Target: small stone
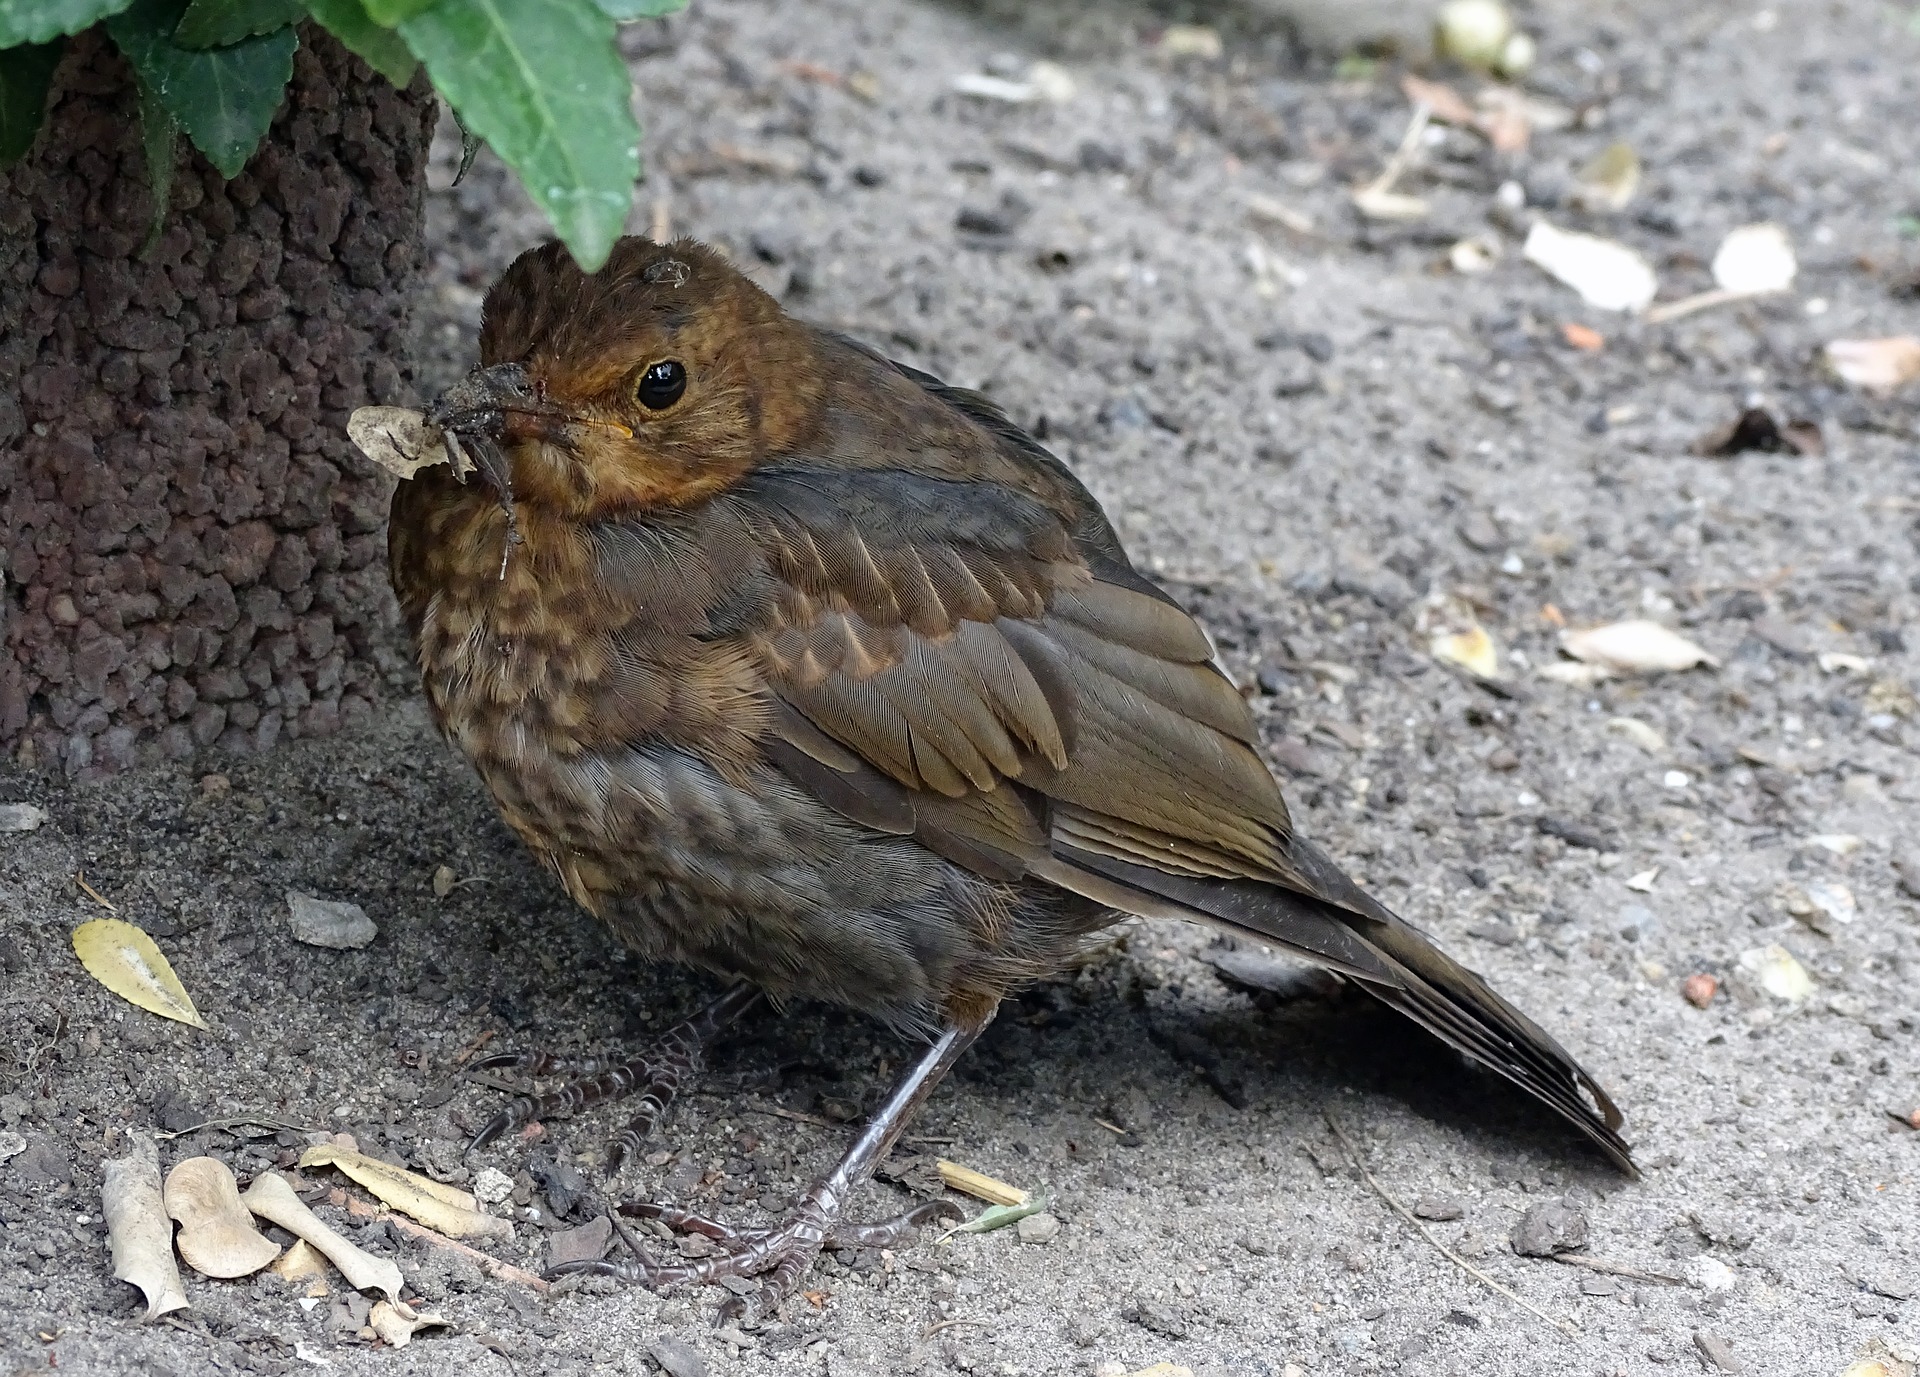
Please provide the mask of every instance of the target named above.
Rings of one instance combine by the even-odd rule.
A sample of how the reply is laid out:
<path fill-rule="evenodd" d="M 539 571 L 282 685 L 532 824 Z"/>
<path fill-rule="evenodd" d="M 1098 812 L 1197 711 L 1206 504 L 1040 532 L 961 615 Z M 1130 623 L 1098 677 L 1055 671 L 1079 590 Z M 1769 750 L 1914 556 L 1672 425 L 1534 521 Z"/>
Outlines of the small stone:
<path fill-rule="evenodd" d="M 1190 1332 L 1190 1326 L 1186 1315 L 1179 1308 L 1154 1301 L 1141 1301 L 1127 1311 L 1125 1317 L 1135 1324 L 1168 1338 L 1178 1340 L 1187 1338 Z"/>
<path fill-rule="evenodd" d="M 45 809 L 30 803 L 0 804 L 0 833 L 25 833 L 35 831 L 50 819 L 50 815 Z"/>
<path fill-rule="evenodd" d="M 458 883 L 456 872 L 449 866 L 443 864 L 436 867 L 431 882 L 432 891 L 436 898 L 444 899 L 451 893 Z"/>
<path fill-rule="evenodd" d="M 662 1336 L 653 1340 L 648 1347 L 648 1354 L 669 1377 L 706 1377 L 708 1370 L 703 1358 L 692 1345 L 681 1339 L 671 1336 Z"/>
<path fill-rule="evenodd" d="M 1710 1367 L 1724 1373 L 1737 1374 L 1745 1371 L 1744 1365 L 1734 1352 L 1726 1339 L 1707 1331 L 1695 1331 L 1693 1338 L 1694 1344 Z"/>
<path fill-rule="evenodd" d="M 201 777 L 198 787 L 203 797 L 212 798 L 225 797 L 231 790 L 231 781 L 227 775 L 220 773 L 210 773 Z"/>
<path fill-rule="evenodd" d="M 11 1131 L 0 1131 L 0 1164 L 6 1163 L 26 1150 L 27 1142 L 21 1134 Z"/>
<path fill-rule="evenodd" d="M 510 1198 L 514 1190 L 514 1181 L 497 1167 L 487 1166 L 476 1172 L 472 1184 L 472 1192 L 477 1200 L 486 1205 L 498 1205 Z"/>
<path fill-rule="evenodd" d="M 1614 1278 L 1604 1275 L 1591 1275 L 1582 1279 L 1580 1287 L 1581 1293 L 1590 1296 L 1604 1297 L 1617 1295 L 1622 1288 Z"/>
<path fill-rule="evenodd" d="M 1892 863 L 1901 889 L 1911 897 L 1920 898 L 1920 853 L 1909 853 L 1897 857 Z"/>
<path fill-rule="evenodd" d="M 598 1260 L 604 1255 L 613 1232 L 610 1218 L 603 1215 L 580 1227 L 555 1233 L 549 1237 L 549 1270 L 573 1263 Z"/>
<path fill-rule="evenodd" d="M 1016 1232 L 1022 1244 L 1044 1245 L 1050 1243 L 1060 1234 L 1061 1226 L 1059 1219 L 1049 1213 L 1041 1212 L 1023 1218 L 1016 1224 Z"/>
<path fill-rule="evenodd" d="M 1736 1285 L 1736 1275 L 1728 1265 L 1718 1259 L 1702 1254 L 1695 1257 L 1689 1262 L 1686 1271 L 1688 1281 L 1701 1289 L 1714 1293 L 1730 1290 Z"/>
<path fill-rule="evenodd" d="M 291 911 L 293 936 L 303 943 L 336 950 L 357 950 L 368 946 L 378 934 L 378 929 L 360 906 L 346 902 L 322 900 L 298 891 L 288 891 L 286 896 Z"/>
<path fill-rule="evenodd" d="M 1715 999 L 1719 986 L 1718 978 L 1708 973 L 1698 973 L 1688 977 L 1682 982 L 1681 991 L 1688 1002 L 1701 1009 L 1707 1008 Z"/>
<path fill-rule="evenodd" d="M 1463 1218 L 1466 1212 L 1466 1202 L 1458 1196 L 1446 1195 L 1426 1195 L 1419 1198 L 1413 1207 L 1413 1212 L 1417 1218 L 1433 1221 L 1451 1221 Z"/>
<path fill-rule="evenodd" d="M 1588 1238 L 1588 1223 L 1584 1214 L 1571 1201 L 1563 1199 L 1539 1203 L 1529 1209 L 1512 1231 L 1510 1241 L 1514 1252 L 1523 1256 L 1546 1257 L 1584 1247 Z"/>

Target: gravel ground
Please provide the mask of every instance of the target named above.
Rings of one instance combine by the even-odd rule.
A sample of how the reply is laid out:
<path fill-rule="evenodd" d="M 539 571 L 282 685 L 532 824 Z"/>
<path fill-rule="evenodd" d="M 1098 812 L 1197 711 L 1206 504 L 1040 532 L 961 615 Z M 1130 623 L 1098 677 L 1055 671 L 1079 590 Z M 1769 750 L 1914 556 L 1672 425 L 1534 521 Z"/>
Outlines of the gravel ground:
<path fill-rule="evenodd" d="M 1408 120 L 1394 76 L 1302 57 L 1255 12 L 1208 10 L 1225 58 L 1168 58 L 1152 41 L 1172 13 L 1112 6 L 695 0 L 692 13 L 635 36 L 651 167 L 634 219 L 721 242 L 798 310 L 999 399 L 1085 476 L 1141 559 L 1202 612 L 1253 699 L 1302 824 L 1392 903 L 1539 1018 L 1617 1091 L 1646 1176 L 1628 1183 L 1539 1113 L 1365 1001 L 1254 971 L 1229 984 L 1203 930 L 1142 924 L 1010 1007 L 922 1118 L 909 1145 L 1051 1193 L 1052 1240 L 1005 1231 L 824 1262 L 788 1314 L 751 1332 L 713 1327 L 713 1294 L 660 1297 L 597 1281 L 542 1297 L 322 1203 L 454 1324 L 396 1353 L 356 1338 L 362 1314 L 336 1294 L 307 1307 L 280 1281 L 187 1282 L 194 1309 L 143 1328 L 132 1288 L 110 1279 L 97 1187 L 120 1128 L 264 1115 L 295 1129 L 190 1132 L 161 1144 L 164 1161 L 211 1151 L 245 1175 L 294 1158 L 306 1129 L 351 1130 L 365 1148 L 452 1178 L 495 1166 L 541 1214 L 492 1251 L 538 1270 L 550 1230 L 591 1218 L 615 1112 L 556 1122 L 462 1163 L 458 1147 L 500 1093 L 445 1077 L 474 1045 L 611 1052 L 691 1007 L 698 982 L 624 960 L 525 857 L 405 692 L 370 731 L 76 788 L 39 776 L 0 777 L 0 800 L 37 802 L 52 820 L 0 844 L 0 1130 L 27 1144 L 0 1168 L 0 1371 L 456 1373 L 1122 1373 L 1165 1360 L 1214 1377 L 1326 1372 L 1900 1374 L 1917 1355 L 1916 1133 L 1895 1120 L 1920 1106 L 1920 914 L 1895 865 L 1914 839 L 1915 416 L 1911 404 L 1844 392 L 1816 367 L 1823 340 L 1913 331 L 1916 12 L 1883 4 L 1538 4 L 1536 93 L 1582 115 L 1503 167 L 1476 135 L 1450 131 L 1401 187 L 1431 199 L 1428 219 L 1391 226 L 1357 220 L 1344 190 L 1381 167 Z M 907 1048 L 860 1019 L 803 1007 L 744 1029 L 620 1185 L 753 1218 L 827 1163 Z M 1597 312 L 1518 258 L 1533 213 L 1624 239 L 1656 262 L 1669 296 L 1699 289 L 1724 231 L 1769 218 L 1790 232 L 1802 264 L 1794 293 L 1652 326 Z M 465 185 L 435 195 L 426 391 L 465 367 L 483 287 L 541 227 L 485 158 Z M 205 1034 L 133 1011 L 85 977 L 66 934 L 97 910 L 74 886 L 76 870 L 160 942 L 212 1026 Z M 1556 622 L 1662 619 L 1719 657 L 1715 669 L 1581 687 L 1543 680 Z M 1498 693 L 1432 662 L 1416 626 L 1430 594 L 1466 599 L 1508 656 Z M 1688 452 L 1754 397 L 1821 427 L 1826 454 Z M 322 951 L 290 940 L 287 889 L 361 903 L 381 933 L 363 952 Z M 1616 138 L 1637 148 L 1647 176 L 1625 213 L 1589 216 L 1568 203 L 1575 170 Z M 1061 63 L 1078 88 L 1067 103 L 1002 106 L 948 93 L 961 71 L 1022 76 L 1035 58 Z M 1530 1210 L 1572 1209 L 1610 1273 L 1515 1254 L 1509 1238 Z M 1758 990 L 1740 955 L 1775 943 L 1805 965 L 1813 993 L 1791 1004 Z M 1572 1336 L 1473 1279 L 1387 1206 L 1386 1193 L 1434 1218 L 1425 1228 Z M 1447 246 L 1477 234 L 1505 251 L 1483 275 L 1450 272 Z M 1251 211 L 1261 197 L 1312 217 L 1304 234 Z M 1722 982 L 1703 1010 L 1679 986 L 1702 972 Z M 907 1198 L 879 1184 L 860 1203 L 877 1215 Z M 1565 323 L 1601 331 L 1604 349 L 1572 348 Z M 1348 1134 L 1378 1186 L 1354 1171 L 1330 1122 Z M 1844 856 L 1809 838 L 1861 838 Z M 1500 208 L 1510 178 L 1530 208 Z"/>

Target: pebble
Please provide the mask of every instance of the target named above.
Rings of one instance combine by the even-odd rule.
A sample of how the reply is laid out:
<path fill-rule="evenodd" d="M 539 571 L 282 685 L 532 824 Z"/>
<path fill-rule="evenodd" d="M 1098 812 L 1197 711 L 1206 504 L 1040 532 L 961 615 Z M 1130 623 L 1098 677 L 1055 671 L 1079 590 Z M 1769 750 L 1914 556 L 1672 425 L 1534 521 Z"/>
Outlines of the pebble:
<path fill-rule="evenodd" d="M 1693 1340 L 1696 1347 L 1709 1366 L 1720 1372 L 1737 1374 L 1745 1371 L 1744 1365 L 1734 1353 L 1728 1341 L 1717 1335 L 1705 1330 L 1694 1332 Z"/>
<path fill-rule="evenodd" d="M 50 815 L 45 809 L 30 803 L 0 804 L 0 833 L 25 833 L 34 831 L 50 820 Z"/>
<path fill-rule="evenodd" d="M 706 1377 L 708 1369 L 704 1359 L 695 1348 L 684 1340 L 671 1336 L 662 1336 L 653 1340 L 648 1347 L 648 1354 L 669 1377 Z"/>
<path fill-rule="evenodd" d="M 609 1217 L 602 1215 L 580 1227 L 555 1233 L 549 1237 L 549 1268 L 557 1268 L 568 1263 L 597 1260 L 604 1255 L 612 1234 L 612 1226 Z"/>
<path fill-rule="evenodd" d="M 378 929 L 360 906 L 346 902 L 322 900 L 298 891 L 289 890 L 286 895 L 290 910 L 293 936 L 303 943 L 336 950 L 357 950 L 368 946 L 378 934 Z"/>
<path fill-rule="evenodd" d="M 1016 1224 L 1016 1231 L 1020 1241 L 1024 1244 L 1043 1245 L 1051 1243 L 1060 1233 L 1061 1223 L 1058 1218 L 1049 1213 L 1041 1212 L 1023 1218 Z"/>
<path fill-rule="evenodd" d="M 1588 1222 L 1584 1214 L 1570 1200 L 1540 1202 L 1529 1209 L 1512 1231 L 1510 1241 L 1514 1252 L 1522 1256 L 1545 1257 L 1582 1248 L 1588 1241 Z"/>
<path fill-rule="evenodd" d="M 498 1205 L 511 1197 L 514 1190 L 514 1181 L 497 1167 L 487 1166 L 476 1172 L 472 1184 L 472 1192 L 477 1200 L 486 1205 Z"/>
<path fill-rule="evenodd" d="M 1463 1218 L 1466 1212 L 1466 1201 L 1460 1197 L 1451 1195 L 1424 1195 L 1418 1199 L 1413 1207 L 1413 1212 L 1417 1218 L 1433 1221 L 1451 1221 Z"/>
<path fill-rule="evenodd" d="M 1697 1008 L 1705 1009 L 1712 1003 L 1718 993 L 1719 983 L 1716 977 L 1707 973 L 1698 973 L 1688 977 L 1682 982 L 1681 991 L 1684 997 Z"/>

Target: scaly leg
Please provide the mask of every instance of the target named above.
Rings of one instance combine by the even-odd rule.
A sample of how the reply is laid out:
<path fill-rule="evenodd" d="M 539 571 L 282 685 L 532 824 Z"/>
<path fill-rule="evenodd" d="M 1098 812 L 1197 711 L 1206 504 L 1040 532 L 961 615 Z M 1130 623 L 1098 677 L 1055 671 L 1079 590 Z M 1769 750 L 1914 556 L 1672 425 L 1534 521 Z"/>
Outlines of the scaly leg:
<path fill-rule="evenodd" d="M 474 1069 L 514 1069 L 535 1077 L 566 1073 L 579 1077 L 559 1089 L 542 1094 L 518 1096 L 481 1128 L 467 1148 L 475 1151 L 532 1120 L 565 1116 L 640 1092 L 640 1111 L 615 1140 L 608 1171 L 611 1177 L 661 1121 L 681 1087 L 702 1071 L 706 1044 L 759 1000 L 760 991 L 744 983 L 736 984 L 687 1019 L 671 1027 L 633 1059 L 617 1062 L 588 1058 L 562 1058 L 540 1053 L 496 1055 L 475 1064 Z"/>
<path fill-rule="evenodd" d="M 579 1270 L 605 1273 L 655 1289 L 686 1282 L 713 1282 L 722 1277 L 762 1277 L 756 1313 L 767 1313 L 790 1293 L 824 1246 L 885 1246 L 932 1218 L 943 1202 L 926 1205 L 878 1225 L 843 1224 L 842 1217 L 852 1192 L 870 1178 L 933 1088 L 984 1029 L 985 1022 L 972 1029 L 949 1028 L 896 1083 L 885 1104 L 873 1115 L 833 1169 L 812 1186 L 784 1223 L 771 1229 L 737 1230 L 675 1207 L 650 1204 L 622 1206 L 620 1212 L 649 1218 L 718 1240 L 730 1249 L 724 1254 L 683 1263 L 662 1263 L 651 1257 L 644 1245 L 616 1215 L 614 1224 L 634 1257 L 629 1261 L 585 1260 L 555 1269 L 555 1275 Z"/>

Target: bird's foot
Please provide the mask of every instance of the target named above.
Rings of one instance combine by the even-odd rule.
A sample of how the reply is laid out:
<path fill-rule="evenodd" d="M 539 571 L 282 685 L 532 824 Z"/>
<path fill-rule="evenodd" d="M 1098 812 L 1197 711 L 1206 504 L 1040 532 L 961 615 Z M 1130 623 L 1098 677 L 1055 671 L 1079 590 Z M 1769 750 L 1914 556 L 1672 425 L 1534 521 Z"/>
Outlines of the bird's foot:
<path fill-rule="evenodd" d="M 696 1078 L 704 1066 L 706 1043 L 759 999 L 759 992 L 745 985 L 736 985 L 692 1016 L 670 1028 L 635 1057 L 624 1061 L 589 1058 L 565 1058 L 543 1053 L 505 1054 L 486 1058 L 469 1069 L 477 1071 L 514 1070 L 535 1078 L 563 1075 L 573 1077 L 567 1084 L 546 1093 L 518 1095 L 488 1121 L 471 1140 L 467 1151 L 475 1151 L 536 1119 L 567 1117 L 593 1107 L 639 1094 L 639 1110 L 614 1141 L 607 1170 L 610 1178 L 658 1125 L 683 1086 Z"/>
<path fill-rule="evenodd" d="M 722 1312 L 755 1320 L 771 1313 L 794 1292 L 822 1249 L 889 1248 L 907 1235 L 940 1217 L 960 1217 L 959 1208 L 947 1200 L 930 1201 L 884 1222 L 861 1224 L 843 1220 L 844 1198 L 831 1178 L 814 1185 L 782 1224 L 766 1228 L 739 1228 L 675 1206 L 648 1202 L 621 1205 L 611 1220 L 630 1256 L 623 1260 L 583 1260 L 556 1267 L 550 1275 L 584 1272 L 604 1274 L 659 1290 L 688 1283 L 721 1283 L 729 1279 L 755 1282 L 753 1289 L 735 1293 Z M 620 1216 L 653 1220 L 678 1233 L 702 1235 L 720 1245 L 718 1253 L 689 1261 L 661 1262 Z"/>

